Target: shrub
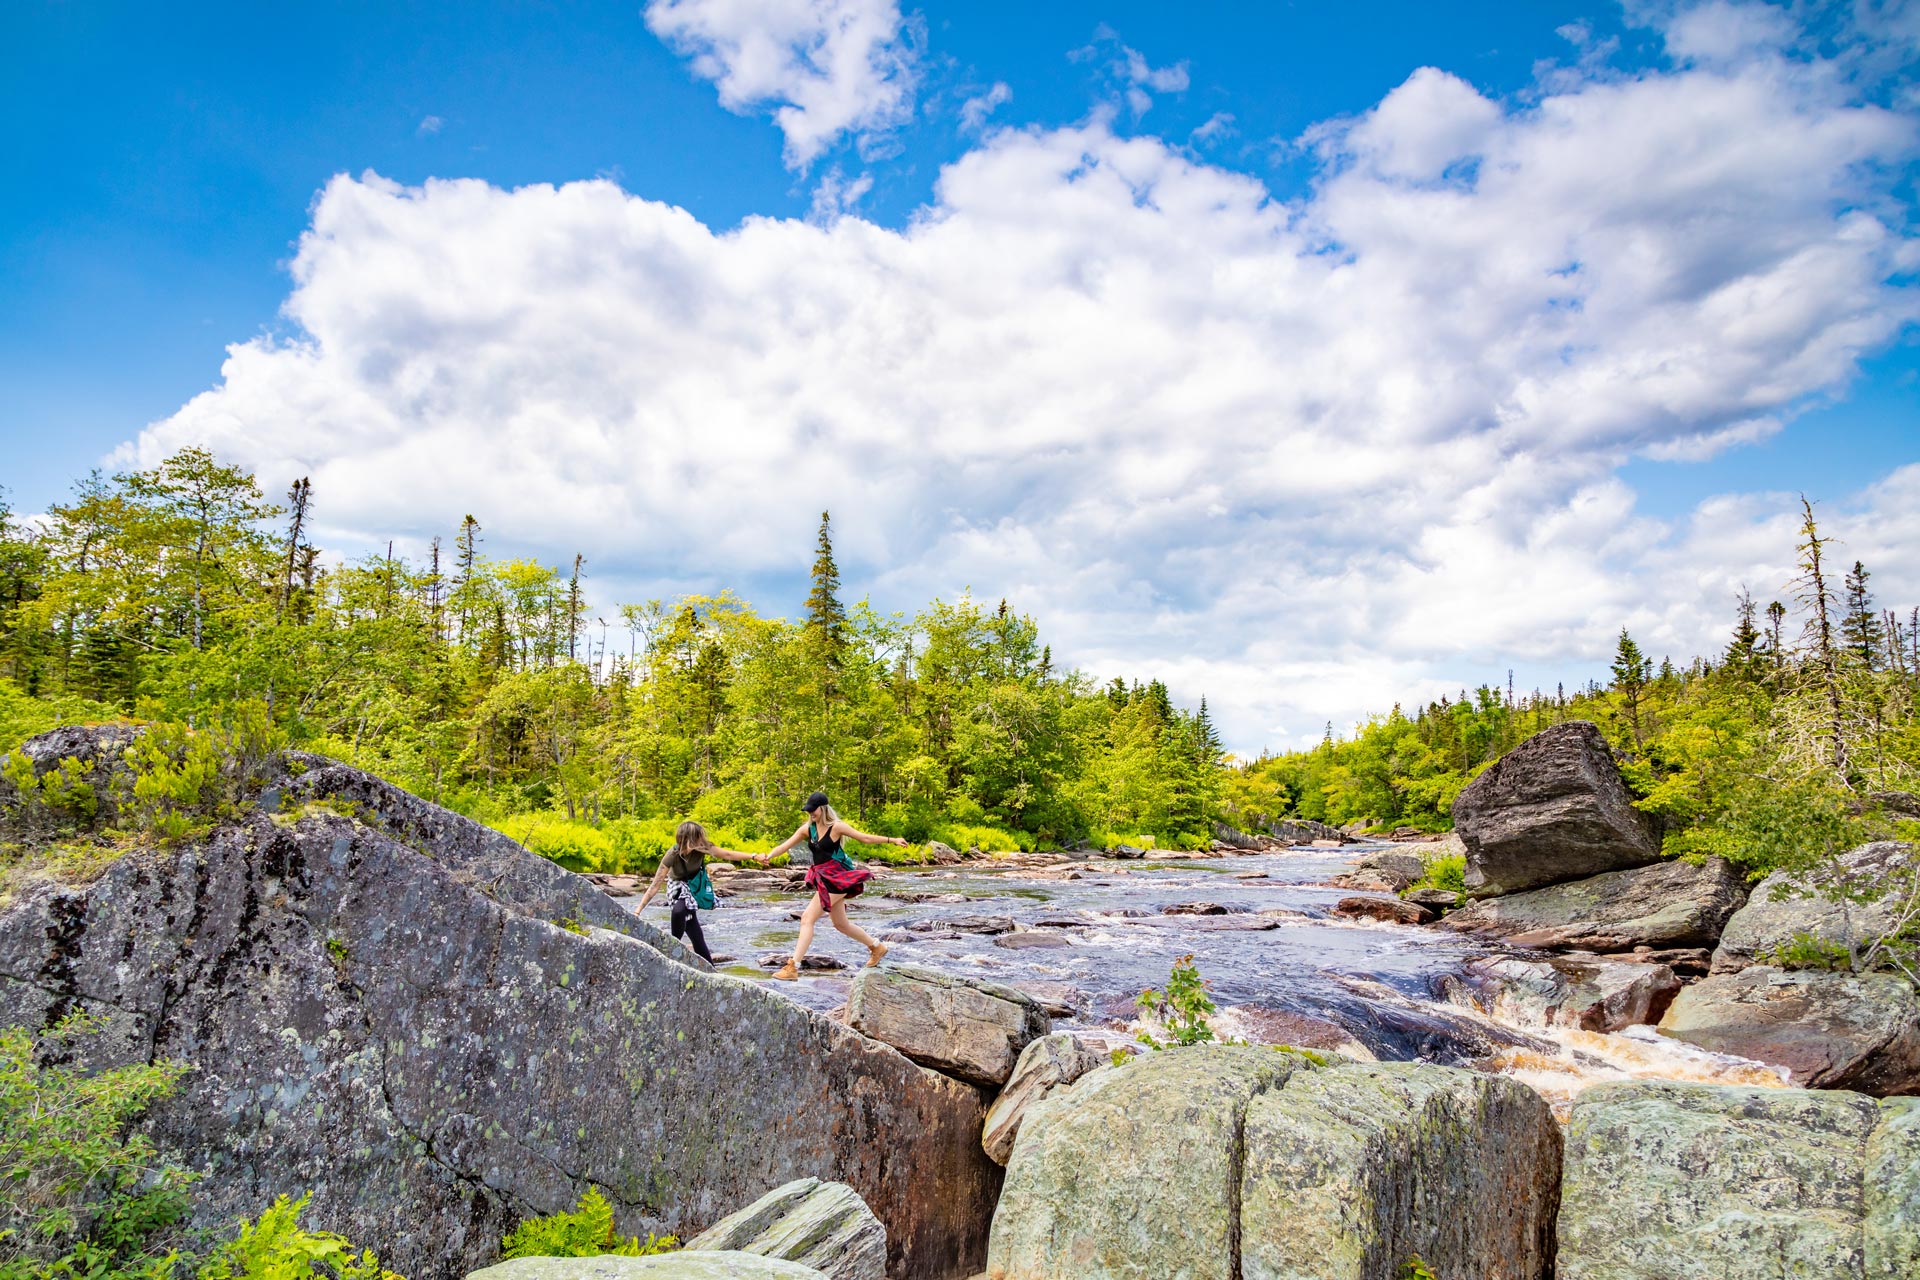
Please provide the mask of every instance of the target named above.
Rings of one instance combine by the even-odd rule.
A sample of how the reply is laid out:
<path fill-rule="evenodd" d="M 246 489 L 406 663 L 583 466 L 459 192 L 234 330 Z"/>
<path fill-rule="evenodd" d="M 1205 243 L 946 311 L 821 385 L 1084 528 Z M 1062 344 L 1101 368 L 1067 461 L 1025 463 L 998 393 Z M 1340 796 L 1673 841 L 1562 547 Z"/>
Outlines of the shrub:
<path fill-rule="evenodd" d="M 335 1233 L 305 1230 L 297 1221 L 310 1200 L 310 1192 L 294 1202 L 283 1194 L 253 1222 L 242 1222 L 235 1237 L 219 1248 L 198 1271 L 198 1280 L 404 1280 L 396 1274 L 381 1267 L 373 1250 L 355 1252 L 350 1242 Z"/>
<path fill-rule="evenodd" d="M 1816 937 L 1808 932 L 1801 931 L 1793 934 L 1790 940 L 1758 957 L 1762 962 L 1791 970 L 1823 970 L 1845 972 L 1854 968 L 1854 956 L 1844 944 Z"/>
<path fill-rule="evenodd" d="M 0 1183 L 8 1189 L 0 1199 L 0 1279 L 81 1275 L 96 1280 L 117 1276 L 170 1276 L 178 1254 L 158 1251 L 155 1239 L 186 1215 L 186 1189 L 195 1175 L 170 1161 L 146 1136 L 128 1132 L 130 1124 L 156 1102 L 172 1093 L 187 1068 L 178 1063 L 134 1064 L 88 1074 L 64 1061 L 78 1056 L 101 1025 L 93 1018 L 78 1014 L 63 1021 L 36 1045 L 23 1027 L 0 1028 Z"/>
<path fill-rule="evenodd" d="M 1164 993 L 1149 989 L 1142 992 L 1138 1004 L 1160 1021 L 1171 1045 L 1183 1046 L 1216 1040 L 1215 1035 L 1206 1018 L 1216 1008 L 1208 994 L 1208 983 L 1202 979 L 1190 953 L 1175 961 Z M 1150 1034 L 1142 1033 L 1139 1040 L 1156 1050 L 1168 1047 Z"/>
<path fill-rule="evenodd" d="M 650 1232 L 644 1243 L 636 1237 L 621 1239 L 614 1231 L 611 1207 L 597 1188 L 589 1188 L 573 1212 L 562 1212 L 523 1221 L 502 1241 L 503 1260 L 527 1257 L 583 1257 L 603 1255 L 648 1256 L 668 1252 L 678 1247 L 678 1239 L 672 1236 L 657 1237 Z"/>
<path fill-rule="evenodd" d="M 1437 889 L 1464 893 L 1466 888 L 1464 881 L 1465 865 L 1465 854 L 1448 854 L 1428 857 L 1425 861 L 1425 870 L 1421 878 L 1409 887 L 1408 892 L 1419 889 Z"/>

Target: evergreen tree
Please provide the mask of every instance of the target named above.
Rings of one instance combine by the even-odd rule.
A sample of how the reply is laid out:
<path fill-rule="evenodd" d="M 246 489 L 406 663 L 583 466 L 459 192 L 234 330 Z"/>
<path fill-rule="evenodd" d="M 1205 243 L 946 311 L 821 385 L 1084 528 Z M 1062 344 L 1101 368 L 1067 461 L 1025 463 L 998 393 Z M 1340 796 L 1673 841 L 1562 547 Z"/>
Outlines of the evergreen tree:
<path fill-rule="evenodd" d="M 1838 659 L 1831 616 L 1833 597 L 1826 575 L 1824 551 L 1832 540 L 1820 534 L 1810 501 L 1802 495 L 1803 521 L 1799 546 L 1801 572 L 1795 583 L 1800 598 L 1809 611 L 1808 629 L 1811 636 L 1816 669 L 1827 699 L 1829 714 L 1830 758 L 1835 774 L 1844 778 L 1848 772 L 1848 747 L 1843 720 L 1843 698 L 1838 669 Z"/>
<path fill-rule="evenodd" d="M 1613 680 L 1612 689 L 1621 696 L 1635 747 L 1642 747 L 1645 743 L 1641 722 L 1640 712 L 1652 666 L 1624 627 L 1619 636 L 1611 669 Z"/>
<path fill-rule="evenodd" d="M 1850 654 L 1871 669 L 1877 667 L 1881 659 L 1886 633 L 1868 586 L 1870 574 L 1857 559 L 1844 581 L 1845 603 L 1841 626 L 1842 643 Z"/>
<path fill-rule="evenodd" d="M 839 597 L 840 578 L 832 547 L 829 512 L 823 511 L 818 534 L 817 553 L 811 572 L 811 588 L 806 599 L 807 626 L 830 672 L 837 671 L 842 663 L 846 646 L 847 616 Z"/>
<path fill-rule="evenodd" d="M 1763 634 L 1758 627 L 1756 607 L 1749 591 L 1744 586 L 1737 600 L 1737 619 L 1732 638 L 1726 650 L 1725 668 L 1734 679 L 1749 681 L 1756 679 L 1758 675 Z"/>

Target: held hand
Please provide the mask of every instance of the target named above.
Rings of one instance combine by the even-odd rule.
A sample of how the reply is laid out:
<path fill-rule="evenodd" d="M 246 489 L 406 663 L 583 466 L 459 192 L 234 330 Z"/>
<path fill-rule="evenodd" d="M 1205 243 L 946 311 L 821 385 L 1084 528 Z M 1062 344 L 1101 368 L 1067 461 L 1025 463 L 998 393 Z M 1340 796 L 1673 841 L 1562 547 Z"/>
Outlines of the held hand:
<path fill-rule="evenodd" d="M 900 847 L 907 847 L 909 843 L 905 838 L 896 837 L 890 842 Z"/>

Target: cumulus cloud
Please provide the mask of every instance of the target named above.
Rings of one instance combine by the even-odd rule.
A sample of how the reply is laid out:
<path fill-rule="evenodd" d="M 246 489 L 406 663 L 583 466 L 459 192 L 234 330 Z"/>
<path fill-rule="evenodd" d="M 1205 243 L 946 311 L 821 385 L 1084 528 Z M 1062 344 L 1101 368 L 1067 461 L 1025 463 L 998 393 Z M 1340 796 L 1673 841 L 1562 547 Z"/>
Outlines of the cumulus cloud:
<path fill-rule="evenodd" d="M 870 136 L 900 124 L 912 114 L 918 71 L 914 50 L 905 32 L 897 0 L 650 0 L 644 15 L 650 30 L 692 61 L 695 73 L 716 84 L 722 104 L 741 115 L 768 108 L 786 140 L 785 153 L 788 166 L 801 170 L 848 133 Z"/>
<path fill-rule="evenodd" d="M 1728 498 L 1674 523 L 1643 516 L 1615 471 L 1630 457 L 1697 458 L 1750 441 L 1837 388 L 1913 318 L 1914 244 L 1883 208 L 1887 167 L 1914 155 L 1911 121 L 1852 99 L 1818 63 L 1759 50 L 1737 63 L 1698 60 L 1642 76 L 1592 76 L 1503 103 L 1440 71 L 1420 70 L 1368 112 L 1315 132 L 1320 178 L 1295 202 L 1155 137 L 1123 137 L 1100 118 L 1069 128 L 996 131 L 942 172 L 931 203 L 899 230 L 844 214 L 810 221 L 753 218 L 726 232 L 602 181 L 504 191 L 474 180 L 402 186 L 369 174 L 328 184 L 293 264 L 292 338 L 262 337 L 230 348 L 221 383 L 142 435 L 130 454 L 148 462 L 192 441 L 258 468 L 271 486 L 310 473 L 336 540 L 441 532 L 472 510 L 501 538 L 560 559 L 578 549 L 625 596 L 802 575 L 821 507 L 832 507 L 847 584 L 892 608 L 971 588 L 1037 613 L 1061 657 L 1105 674 L 1162 672 L 1185 698 L 1207 694 L 1238 748 L 1308 739 L 1386 701 L 1452 692 L 1464 674 L 1591 663 L 1624 621 L 1656 652 L 1688 653 L 1717 642 L 1742 581 L 1764 596 L 1791 559 L 1790 496 Z M 1827 511 L 1891 600 L 1920 599 L 1920 467 Z"/>
<path fill-rule="evenodd" d="M 961 128 L 966 131 L 977 132 L 983 128 L 988 117 L 1001 106 L 1012 99 L 1012 91 L 1005 82 L 995 82 L 987 92 L 967 98 L 963 103 L 960 110 Z"/>

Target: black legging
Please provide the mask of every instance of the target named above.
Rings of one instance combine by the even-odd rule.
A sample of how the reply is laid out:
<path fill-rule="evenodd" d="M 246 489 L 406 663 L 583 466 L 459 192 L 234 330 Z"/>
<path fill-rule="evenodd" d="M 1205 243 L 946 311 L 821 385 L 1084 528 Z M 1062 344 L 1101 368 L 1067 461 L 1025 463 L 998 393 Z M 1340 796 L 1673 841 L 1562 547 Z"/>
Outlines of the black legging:
<path fill-rule="evenodd" d="M 710 964 L 714 961 L 704 939 L 696 908 L 682 900 L 676 899 L 672 904 L 670 922 L 671 935 L 677 939 L 684 935 L 692 949 Z"/>

